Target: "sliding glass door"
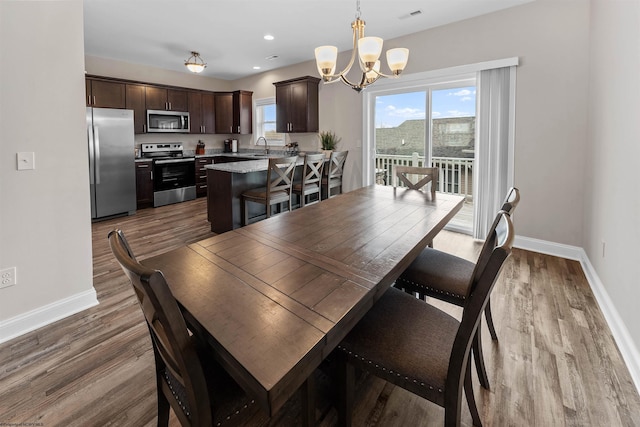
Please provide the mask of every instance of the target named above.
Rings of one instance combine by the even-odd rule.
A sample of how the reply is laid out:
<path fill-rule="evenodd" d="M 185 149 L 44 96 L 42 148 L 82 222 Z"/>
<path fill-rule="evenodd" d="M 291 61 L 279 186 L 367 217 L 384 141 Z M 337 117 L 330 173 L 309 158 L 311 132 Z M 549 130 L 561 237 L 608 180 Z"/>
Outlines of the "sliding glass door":
<path fill-rule="evenodd" d="M 373 126 L 367 131 L 373 136 L 369 154 L 373 164 L 370 170 L 369 182 L 374 181 L 379 184 L 394 185 L 393 168 L 396 165 L 439 167 L 438 191 L 447 193 L 463 195 L 465 199 L 465 204 L 462 210 L 450 223 L 450 227 L 459 231 L 471 233 L 473 225 L 473 182 L 476 117 L 476 95 L 475 78 L 455 82 L 430 84 L 392 92 L 388 91 L 371 94 L 370 113 L 375 119 L 368 122 Z"/>

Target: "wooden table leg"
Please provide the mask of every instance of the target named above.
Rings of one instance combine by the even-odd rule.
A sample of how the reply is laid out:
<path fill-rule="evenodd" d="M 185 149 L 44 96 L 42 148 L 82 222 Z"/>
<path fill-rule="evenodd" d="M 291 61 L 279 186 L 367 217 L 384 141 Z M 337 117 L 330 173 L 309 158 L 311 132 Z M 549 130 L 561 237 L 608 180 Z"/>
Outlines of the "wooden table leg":
<path fill-rule="evenodd" d="M 315 377 L 313 372 L 300 388 L 301 396 L 301 425 L 307 427 L 315 426 L 316 422 L 315 411 Z"/>

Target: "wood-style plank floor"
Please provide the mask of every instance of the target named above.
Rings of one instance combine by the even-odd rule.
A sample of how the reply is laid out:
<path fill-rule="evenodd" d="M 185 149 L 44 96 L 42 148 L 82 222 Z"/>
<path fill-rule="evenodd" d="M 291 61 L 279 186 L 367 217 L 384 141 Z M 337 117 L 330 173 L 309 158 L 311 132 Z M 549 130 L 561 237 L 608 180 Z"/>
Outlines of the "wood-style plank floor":
<path fill-rule="evenodd" d="M 118 227 L 124 230 L 137 256 L 142 259 L 211 235 L 206 218 L 206 200 L 200 200 L 140 211 L 132 216 L 93 224 L 94 283 L 100 305 L 0 345 L 0 425 L 31 423 L 46 426 L 151 426 L 155 424 L 155 388 L 152 350 L 147 328 L 130 286 L 109 252 L 106 236 L 109 230 Z M 484 348 L 492 388 L 488 391 L 480 388 L 474 376 L 476 397 L 484 424 L 490 426 L 640 426 L 640 398 L 578 262 L 515 249 L 492 295 L 492 307 L 500 341 L 491 342 L 486 326 L 483 330 Z M 372 376 L 360 379 L 354 416 L 355 426 L 397 426 L 442 425 L 443 409 Z M 435 239 L 434 246 L 473 260 L 480 248 L 470 237 L 444 231 Z M 251 425 L 296 426 L 298 407 L 294 400 L 278 417 L 268 422 L 256 419 Z M 336 411 L 326 403 L 317 410 L 320 426 L 336 426 Z M 463 409 L 464 425 L 472 425 L 466 405 Z M 433 302 L 458 316 L 460 309 Z M 170 425 L 178 426 L 174 416 Z"/>

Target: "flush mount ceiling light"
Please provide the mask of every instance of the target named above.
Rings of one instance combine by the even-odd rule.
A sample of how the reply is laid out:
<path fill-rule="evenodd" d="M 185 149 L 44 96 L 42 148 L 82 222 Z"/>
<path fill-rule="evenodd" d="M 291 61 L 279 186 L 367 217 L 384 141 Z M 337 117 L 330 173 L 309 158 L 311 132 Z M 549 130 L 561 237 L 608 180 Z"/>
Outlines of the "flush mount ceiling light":
<path fill-rule="evenodd" d="M 345 69 L 339 73 L 335 75 L 338 49 L 334 46 L 321 46 L 315 49 L 316 64 L 319 72 L 325 83 L 332 83 L 339 80 L 359 92 L 382 77 L 398 77 L 407 65 L 409 50 L 405 48 L 398 48 L 390 49 L 386 52 L 387 62 L 392 74 L 387 75 L 380 72 L 380 63 L 379 58 L 382 51 L 383 39 L 378 37 L 364 37 L 365 22 L 360 19 L 360 0 L 357 0 L 356 20 L 351 24 L 353 31 L 353 47 L 351 59 Z M 362 75 L 359 83 L 352 83 L 345 77 L 355 62 L 356 53 Z"/>
<path fill-rule="evenodd" d="M 190 71 L 195 73 L 199 73 L 203 71 L 207 64 L 203 61 L 198 52 L 192 51 L 189 59 L 185 61 L 185 65 Z"/>

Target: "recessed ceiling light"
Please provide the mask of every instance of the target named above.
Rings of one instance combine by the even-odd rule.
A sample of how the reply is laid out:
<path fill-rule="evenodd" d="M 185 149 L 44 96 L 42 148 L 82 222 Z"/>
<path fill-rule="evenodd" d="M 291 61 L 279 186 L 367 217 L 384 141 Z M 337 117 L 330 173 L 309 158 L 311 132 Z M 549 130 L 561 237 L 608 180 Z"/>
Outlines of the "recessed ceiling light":
<path fill-rule="evenodd" d="M 253 69 L 255 70 L 259 70 L 262 68 L 259 66 L 253 66 Z"/>
<path fill-rule="evenodd" d="M 268 34 L 264 36 L 264 39 L 269 41 L 274 40 L 274 36 L 269 34 Z"/>
<path fill-rule="evenodd" d="M 278 58 L 278 55 L 272 55 L 265 58 L 267 60 L 274 60 Z"/>

